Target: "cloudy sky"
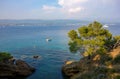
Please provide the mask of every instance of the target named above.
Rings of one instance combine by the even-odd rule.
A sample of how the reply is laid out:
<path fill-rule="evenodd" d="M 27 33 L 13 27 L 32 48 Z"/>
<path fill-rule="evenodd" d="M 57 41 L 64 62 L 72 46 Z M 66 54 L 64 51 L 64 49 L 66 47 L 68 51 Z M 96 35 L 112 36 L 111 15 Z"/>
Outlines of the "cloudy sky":
<path fill-rule="evenodd" d="M 88 20 L 101 20 L 118 21 L 120 18 L 120 10 L 119 6 L 120 0 L 0 0 L 0 19 L 71 19 Z"/>

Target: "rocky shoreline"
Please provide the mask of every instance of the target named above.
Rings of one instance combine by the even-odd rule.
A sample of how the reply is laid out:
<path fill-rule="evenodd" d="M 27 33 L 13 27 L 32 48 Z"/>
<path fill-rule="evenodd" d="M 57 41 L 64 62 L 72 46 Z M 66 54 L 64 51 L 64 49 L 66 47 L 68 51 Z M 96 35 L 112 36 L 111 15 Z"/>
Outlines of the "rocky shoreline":
<path fill-rule="evenodd" d="M 32 67 L 25 62 L 26 61 L 20 60 L 10 60 L 6 62 L 0 62 L 0 79 L 2 78 L 2 79 L 6 78 L 4 79 L 10 79 L 8 78 L 12 79 L 16 79 L 20 77 L 26 77 L 32 74 L 35 70 L 36 69 Z"/>
<path fill-rule="evenodd" d="M 120 40 L 119 43 L 117 43 L 115 48 L 114 48 L 109 52 L 106 54 L 102 55 L 102 56 L 97 54 L 92 56 L 91 59 L 88 59 L 88 57 L 84 57 L 82 58 L 78 61 L 67 61 L 62 67 L 62 71 L 63 75 L 67 78 L 65 79 L 120 79 Z"/>

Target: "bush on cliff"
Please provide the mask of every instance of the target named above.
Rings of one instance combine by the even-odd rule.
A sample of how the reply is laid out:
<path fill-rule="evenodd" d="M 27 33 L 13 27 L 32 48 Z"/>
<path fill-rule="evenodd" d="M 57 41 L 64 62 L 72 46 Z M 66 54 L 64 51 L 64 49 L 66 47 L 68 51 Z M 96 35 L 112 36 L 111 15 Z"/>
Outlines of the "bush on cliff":
<path fill-rule="evenodd" d="M 118 63 L 119 65 L 120 61 L 120 54 L 118 55 L 114 58 L 113 63 L 116 64 Z"/>
<path fill-rule="evenodd" d="M 11 54 L 7 52 L 0 52 L 0 61 L 4 61 L 9 59 L 12 58 Z"/>

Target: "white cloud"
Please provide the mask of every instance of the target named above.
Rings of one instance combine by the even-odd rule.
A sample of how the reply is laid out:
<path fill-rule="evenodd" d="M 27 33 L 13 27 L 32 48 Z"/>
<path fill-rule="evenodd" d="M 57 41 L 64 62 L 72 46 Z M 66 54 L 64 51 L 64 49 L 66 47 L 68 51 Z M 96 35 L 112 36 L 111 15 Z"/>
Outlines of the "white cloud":
<path fill-rule="evenodd" d="M 69 13 L 77 13 L 81 11 L 81 10 L 85 10 L 84 9 L 81 5 L 83 3 L 87 2 L 89 0 L 58 0 L 58 4 L 62 7 L 63 11 L 62 9 L 63 12 L 64 10 Z"/>
<path fill-rule="evenodd" d="M 103 4 L 109 4 L 113 3 L 113 0 L 101 0 Z"/>
<path fill-rule="evenodd" d="M 57 12 L 58 15 L 58 11 L 60 15 L 61 14 L 64 16 L 68 17 L 72 17 L 76 16 L 80 14 L 80 12 L 84 10 L 84 7 L 80 4 L 82 4 L 88 1 L 89 0 L 58 0 L 57 4 L 61 7 L 55 6 L 43 5 L 42 8 L 42 13 L 46 13 L 44 14 L 48 13 L 52 13 L 50 14 L 54 13 L 53 14 Z"/>
<path fill-rule="evenodd" d="M 44 5 L 43 4 L 42 9 L 47 11 L 51 11 L 56 9 L 56 7 L 52 6 Z"/>
<path fill-rule="evenodd" d="M 33 11 L 33 14 L 36 15 L 40 14 L 41 15 L 35 17 L 39 17 L 46 16 L 43 18 L 60 18 L 58 19 L 63 18 L 61 19 L 75 18 L 83 17 L 83 15 L 84 17 L 83 12 L 85 8 L 83 5 L 83 3 L 85 3 L 89 1 L 87 0 L 58 0 L 57 5 L 58 3 L 59 7 L 57 6 L 43 5 L 41 9 L 42 10 L 37 10 Z M 56 15 L 58 16 L 55 16 Z"/>
<path fill-rule="evenodd" d="M 89 0 L 58 0 L 58 4 L 63 7 L 68 7 L 77 6 L 81 3 L 87 2 Z"/>
<path fill-rule="evenodd" d="M 78 7 L 76 8 L 70 8 L 69 11 L 68 9 L 69 13 L 76 13 L 80 12 L 83 8 L 82 7 Z"/>

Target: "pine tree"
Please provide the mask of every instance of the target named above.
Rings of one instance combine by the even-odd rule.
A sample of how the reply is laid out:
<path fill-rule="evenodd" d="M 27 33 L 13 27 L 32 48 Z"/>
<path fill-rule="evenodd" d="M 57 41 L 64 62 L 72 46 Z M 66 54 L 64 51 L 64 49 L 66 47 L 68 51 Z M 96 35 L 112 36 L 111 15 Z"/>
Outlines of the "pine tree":
<path fill-rule="evenodd" d="M 69 44 L 69 48 L 71 52 L 77 52 L 84 51 L 80 53 L 83 53 L 84 56 L 90 56 L 94 54 L 103 54 L 107 52 L 108 51 L 109 51 L 111 45 L 113 45 L 113 41 L 116 41 L 112 38 L 114 38 L 112 35 L 107 29 L 103 28 L 103 25 L 100 23 L 96 21 L 86 26 L 83 26 L 79 28 L 78 29 L 77 31 L 73 30 L 69 31 L 68 34 L 69 39 L 70 37 Z M 116 39 L 119 39 L 119 37 L 116 37 Z"/>

